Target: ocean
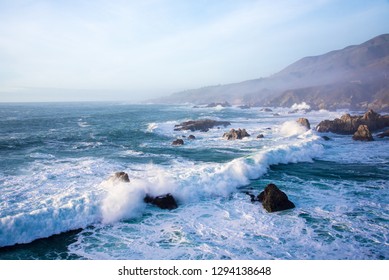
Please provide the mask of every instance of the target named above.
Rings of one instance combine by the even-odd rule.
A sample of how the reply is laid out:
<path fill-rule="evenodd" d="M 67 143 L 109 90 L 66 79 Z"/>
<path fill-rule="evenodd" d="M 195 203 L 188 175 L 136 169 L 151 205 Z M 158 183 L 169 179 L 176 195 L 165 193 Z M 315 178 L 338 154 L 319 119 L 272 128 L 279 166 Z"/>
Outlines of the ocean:
<path fill-rule="evenodd" d="M 138 105 L 122 103 L 2 103 L 0 109 L 0 259 L 125 259 L 212 260 L 235 259 L 292 259 L 299 260 L 322 259 L 389 259 L 389 140 L 376 138 L 373 142 L 353 141 L 350 135 L 320 134 L 313 129 L 321 120 L 339 118 L 346 110 L 336 112 L 299 110 L 291 114 L 292 108 L 271 108 L 272 112 L 257 108 L 195 108 L 191 105 Z M 286 193 L 297 208 L 269 214 L 258 202 L 252 202 L 246 192 L 258 195 L 269 183 L 273 183 Z M 174 126 L 184 121 L 206 119 L 232 122 L 230 127 L 215 127 L 207 132 L 175 131 Z M 173 210 L 160 209 L 143 201 L 146 194 L 155 196 L 170 193 L 177 199 L 178 208 Z M 251 136 L 240 140 L 228 141 L 221 136 L 232 128 L 245 128 Z M 131 181 L 127 183 L 111 180 L 111 175 L 119 171 L 127 172 Z M 295 122 L 300 116 L 310 120 L 312 129 L 307 131 Z M 183 146 L 171 146 L 172 141 L 181 137 L 185 142 Z M 192 133 L 197 139 L 187 139 Z M 323 140 L 323 135 L 330 137 L 328 141 Z"/>

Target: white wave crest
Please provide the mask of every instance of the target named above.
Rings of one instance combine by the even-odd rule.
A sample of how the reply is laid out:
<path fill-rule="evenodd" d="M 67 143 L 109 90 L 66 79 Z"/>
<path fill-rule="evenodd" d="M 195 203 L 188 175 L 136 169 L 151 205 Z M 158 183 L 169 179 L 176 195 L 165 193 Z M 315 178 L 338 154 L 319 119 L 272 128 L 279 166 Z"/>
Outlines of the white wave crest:
<path fill-rule="evenodd" d="M 308 110 L 310 109 L 310 105 L 309 105 L 305 102 L 304 102 L 297 104 L 298 103 L 294 103 L 291 107 L 291 109 L 296 110 Z"/>
<path fill-rule="evenodd" d="M 303 134 L 306 132 L 306 128 L 301 125 L 295 121 L 286 121 L 280 126 L 279 131 L 282 136 L 287 137 L 295 136 Z"/>
<path fill-rule="evenodd" d="M 308 131 L 306 137 L 299 138 L 292 144 L 282 144 L 269 148 L 265 148 L 249 156 L 238 158 L 226 163 L 200 163 L 182 160 L 173 161 L 170 166 L 143 165 L 138 167 L 130 176 L 131 182 L 125 183 L 109 179 L 99 184 L 92 184 L 85 188 L 71 186 L 64 192 L 48 196 L 46 200 L 40 201 L 41 206 L 34 205 L 33 211 L 25 207 L 19 213 L 11 212 L 0 218 L 0 246 L 12 245 L 18 243 L 27 243 L 37 239 L 98 223 L 114 223 L 121 220 L 140 216 L 146 206 L 143 200 L 146 194 L 150 194 L 154 196 L 172 193 L 181 204 L 190 203 L 195 203 L 204 199 L 208 200 L 214 197 L 225 197 L 236 191 L 237 188 L 248 184 L 250 180 L 258 178 L 265 174 L 271 165 L 283 163 L 294 163 L 304 161 L 310 161 L 322 153 L 322 146 L 314 142 L 319 138 Z M 62 169 L 69 178 L 78 182 L 82 172 L 72 167 L 73 171 Z M 95 166 L 95 162 L 87 162 L 85 168 Z M 106 174 L 108 168 L 106 167 L 98 172 Z M 48 170 L 53 171 L 57 168 L 53 166 Z M 83 182 L 87 182 L 86 178 Z"/>

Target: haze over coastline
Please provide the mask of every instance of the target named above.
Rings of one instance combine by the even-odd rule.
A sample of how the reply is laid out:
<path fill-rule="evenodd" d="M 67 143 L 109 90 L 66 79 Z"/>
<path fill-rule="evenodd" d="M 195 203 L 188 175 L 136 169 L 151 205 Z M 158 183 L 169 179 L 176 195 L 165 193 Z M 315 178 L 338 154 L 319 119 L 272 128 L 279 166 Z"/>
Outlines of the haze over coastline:
<path fill-rule="evenodd" d="M 85 101 L 120 100 L 134 102 L 163 96 L 189 89 L 220 84 L 226 84 L 269 76 L 303 57 L 319 55 L 337 49 L 362 43 L 381 34 L 388 33 L 389 19 L 389 2 L 384 0 L 368 1 L 340 1 L 334 0 L 312 1 L 278 1 L 274 3 L 263 1 L 143 1 L 71 1 L 61 2 L 40 0 L 32 1 L 0 1 L 0 57 L 2 61 L 0 72 L 0 102 Z"/>

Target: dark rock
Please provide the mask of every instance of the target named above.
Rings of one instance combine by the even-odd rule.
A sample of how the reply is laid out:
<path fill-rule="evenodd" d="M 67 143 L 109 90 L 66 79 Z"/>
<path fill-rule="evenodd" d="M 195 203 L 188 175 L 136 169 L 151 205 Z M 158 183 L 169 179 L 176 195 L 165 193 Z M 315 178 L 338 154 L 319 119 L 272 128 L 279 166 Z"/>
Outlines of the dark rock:
<path fill-rule="evenodd" d="M 173 145 L 175 146 L 184 145 L 184 141 L 181 139 L 177 139 L 173 141 L 172 144 Z"/>
<path fill-rule="evenodd" d="M 182 124 L 175 125 L 175 131 L 189 130 L 192 131 L 203 131 L 205 132 L 212 128 L 216 126 L 223 126 L 225 127 L 231 125 L 231 123 L 227 121 L 218 121 L 207 119 L 203 119 L 201 120 L 197 120 L 195 121 L 193 120 L 181 123 Z"/>
<path fill-rule="evenodd" d="M 269 108 L 264 108 L 262 109 L 261 110 L 261 111 L 266 112 L 273 112 L 273 110 Z"/>
<path fill-rule="evenodd" d="M 315 128 L 319 132 L 331 132 L 339 134 L 354 134 L 358 129 L 359 125 L 366 125 L 370 131 L 378 130 L 389 126 L 389 115 L 382 116 L 371 109 L 362 116 L 352 116 L 348 114 L 343 115 L 340 119 L 338 117 L 334 120 L 325 120 L 319 123 L 319 125 Z"/>
<path fill-rule="evenodd" d="M 259 134 L 256 138 L 259 139 L 264 138 L 264 135 L 263 134 Z"/>
<path fill-rule="evenodd" d="M 197 138 L 193 135 L 189 135 L 188 138 L 188 139 L 193 140 Z"/>
<path fill-rule="evenodd" d="M 299 112 L 299 110 L 298 109 L 294 109 L 294 110 L 288 112 L 288 114 L 294 114 Z"/>
<path fill-rule="evenodd" d="M 327 136 L 322 136 L 322 137 L 325 141 L 329 141 L 331 139 Z"/>
<path fill-rule="evenodd" d="M 249 197 L 250 195 L 251 202 L 255 202 L 258 201 L 257 195 L 256 197 L 254 194 L 253 194 L 249 192 L 245 192 L 245 195 L 246 193 Z"/>
<path fill-rule="evenodd" d="M 353 140 L 366 141 L 372 141 L 374 140 L 371 134 L 367 125 L 360 125 L 358 128 L 358 129 L 354 134 L 352 138 Z"/>
<path fill-rule="evenodd" d="M 130 180 L 128 174 L 124 172 L 117 172 L 112 176 L 116 179 L 123 182 L 130 182 Z"/>
<path fill-rule="evenodd" d="M 269 212 L 273 212 L 285 210 L 294 208 L 295 207 L 294 203 L 290 201 L 285 193 L 280 190 L 277 186 L 273 184 L 269 184 L 265 189 L 265 190 L 258 195 L 257 200 L 261 202 L 262 202 L 263 207 Z"/>
<path fill-rule="evenodd" d="M 144 202 L 152 204 L 162 209 L 166 209 L 170 210 L 175 209 L 178 207 L 175 199 L 169 192 L 168 194 L 154 197 L 148 195 L 144 198 Z"/>
<path fill-rule="evenodd" d="M 249 137 L 250 136 L 245 129 L 241 129 L 239 128 L 238 130 L 232 129 L 228 132 L 224 133 L 223 138 L 227 139 L 228 140 L 232 140 L 241 139 L 245 137 Z"/>
<path fill-rule="evenodd" d="M 303 126 L 309 130 L 311 128 L 310 125 L 309 120 L 305 118 L 300 118 L 297 120 L 297 124 L 298 123 Z"/>
<path fill-rule="evenodd" d="M 389 130 L 387 130 L 383 132 L 378 134 L 377 137 L 381 138 L 385 137 L 389 137 Z"/>
<path fill-rule="evenodd" d="M 273 116 L 280 116 L 280 114 L 278 113 L 274 113 Z"/>

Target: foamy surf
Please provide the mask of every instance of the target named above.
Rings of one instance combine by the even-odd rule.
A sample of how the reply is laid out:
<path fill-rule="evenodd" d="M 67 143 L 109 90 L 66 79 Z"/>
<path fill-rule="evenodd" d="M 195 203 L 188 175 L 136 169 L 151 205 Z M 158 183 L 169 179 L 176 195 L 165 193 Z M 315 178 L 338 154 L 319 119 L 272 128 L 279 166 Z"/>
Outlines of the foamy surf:
<path fill-rule="evenodd" d="M 284 145 L 266 149 L 245 157 L 235 159 L 227 163 L 221 164 L 213 164 L 207 163 L 195 164 L 184 161 L 175 162 L 169 167 L 149 165 L 137 166 L 138 171 L 133 174 L 137 177 L 132 179 L 130 183 L 119 182 L 108 178 L 96 186 L 90 186 L 85 190 L 77 188 L 78 193 L 74 190 L 64 196 L 58 196 L 56 200 L 48 201 L 45 206 L 30 212 L 25 210 L 25 212 L 0 218 L 0 246 L 12 245 L 18 243 L 27 243 L 37 239 L 98 223 L 106 223 L 110 224 L 125 219 L 140 217 L 146 206 L 143 200 L 146 194 L 159 195 L 170 193 L 177 197 L 180 203 L 191 203 L 214 197 L 225 197 L 236 191 L 240 187 L 248 184 L 250 180 L 258 178 L 266 173 L 270 165 L 303 161 L 310 161 L 322 151 L 321 145 L 315 143 L 316 138 L 313 134 L 311 139 L 307 138 L 299 141 L 299 143 L 288 146 Z M 70 170 L 63 170 L 64 174 Z"/>
<path fill-rule="evenodd" d="M 289 114 L 290 108 L 271 108 L 274 112 L 265 112 L 258 108 L 245 109 L 227 108 L 220 110 L 187 106 L 170 107 L 125 105 L 115 106 L 92 105 L 86 117 L 82 104 L 66 108 L 70 121 L 65 123 L 57 107 L 31 104 L 28 110 L 12 107 L 12 114 L 7 115 L 7 107 L 0 110 L 2 125 L 9 134 L 0 132 L 0 189 L 2 197 L 0 201 L 0 246 L 24 243 L 81 227 L 81 232 L 61 235 L 62 247 L 50 246 L 33 251 L 27 250 L 29 258 L 50 258 L 52 250 L 58 250 L 57 258 L 118 259 L 289 259 L 388 258 L 387 239 L 388 196 L 387 141 L 378 140 L 373 143 L 355 143 L 347 136 L 327 134 L 331 139 L 325 142 L 314 130 L 306 130 L 294 122 L 301 117 L 308 118 L 313 128 L 323 119 L 339 117 L 343 112 L 314 111 Z M 253 204 L 244 192 L 248 190 L 258 194 L 268 183 L 274 183 L 284 190 L 296 205 L 294 210 L 269 215 L 258 202 Z M 175 124 L 192 119 L 203 118 L 230 121 L 232 126 L 211 129 L 207 132 L 174 131 Z M 180 206 L 171 212 L 143 202 L 145 195 L 157 196 L 171 192 Z M 251 136 L 242 140 L 228 141 L 221 136 L 232 128 L 245 128 Z M 25 258 L 17 246 L 0 251 L 0 258 Z M 110 176 L 117 171 L 126 171 L 130 177 L 130 183 L 112 181 Z M 170 145 L 177 138 L 185 139 L 183 147 Z M 39 241 L 26 245 L 30 249 L 43 244 Z M 79 127 L 78 120 L 87 123 L 88 127 Z M 7 120 L 16 110 L 18 118 Z M 57 242 L 56 236 L 43 242 Z M 195 141 L 187 139 L 190 134 L 196 135 Z M 34 118 L 30 117 L 29 112 L 34 112 Z M 44 112 L 41 120 L 38 112 Z"/>

